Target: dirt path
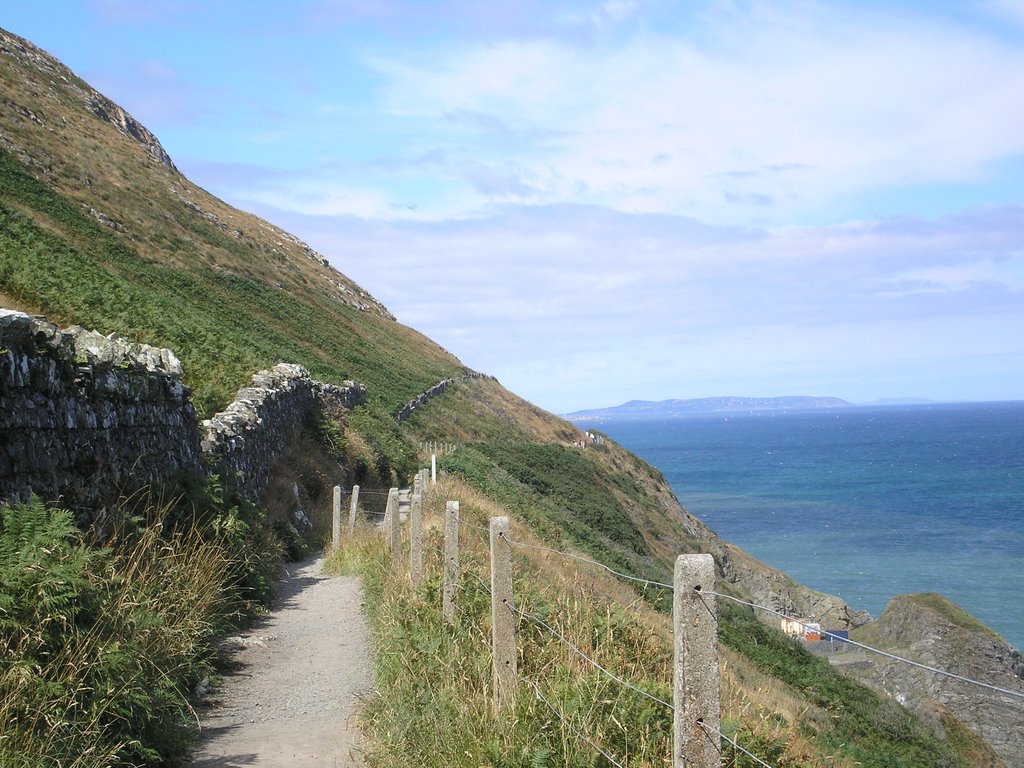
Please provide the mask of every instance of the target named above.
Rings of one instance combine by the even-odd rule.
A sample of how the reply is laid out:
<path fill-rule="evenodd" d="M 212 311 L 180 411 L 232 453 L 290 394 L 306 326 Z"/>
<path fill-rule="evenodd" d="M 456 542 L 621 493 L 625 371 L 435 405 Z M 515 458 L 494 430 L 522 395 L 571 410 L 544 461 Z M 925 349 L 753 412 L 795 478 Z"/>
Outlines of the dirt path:
<path fill-rule="evenodd" d="M 290 768 L 363 766 L 354 714 L 360 696 L 370 690 L 372 677 L 368 631 L 361 607 L 362 591 L 353 577 L 327 577 L 321 574 L 321 559 L 292 565 L 288 576 L 277 584 L 274 609 L 246 634 L 230 640 L 233 671 L 224 676 L 224 684 L 209 697 L 200 712 L 201 730 L 200 744 L 191 766 L 195 768 L 286 767 Z"/>

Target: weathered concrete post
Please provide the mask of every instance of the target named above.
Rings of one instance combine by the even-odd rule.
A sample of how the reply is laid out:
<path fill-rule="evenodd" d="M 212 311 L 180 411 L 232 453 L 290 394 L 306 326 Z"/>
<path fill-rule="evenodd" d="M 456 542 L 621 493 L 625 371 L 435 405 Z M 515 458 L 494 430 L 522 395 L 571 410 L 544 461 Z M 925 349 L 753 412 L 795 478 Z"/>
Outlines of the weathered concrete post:
<path fill-rule="evenodd" d="M 511 559 L 511 547 L 508 541 L 509 518 L 504 516 L 490 518 L 490 550 L 492 613 L 492 660 L 493 706 L 497 714 L 514 702 L 517 662 L 515 640 L 515 617 L 513 613 L 513 601 Z"/>
<path fill-rule="evenodd" d="M 443 607 L 443 619 L 446 624 L 453 624 L 455 617 L 455 600 L 459 585 L 460 568 L 459 557 L 459 501 L 447 501 L 445 515 L 444 554 Z"/>
<path fill-rule="evenodd" d="M 351 492 L 352 494 L 349 512 L 349 533 L 350 537 L 354 535 L 356 523 L 360 486 L 354 485 Z"/>
<path fill-rule="evenodd" d="M 336 551 L 341 545 L 341 501 L 342 491 L 341 487 L 336 485 L 333 490 L 332 539 L 333 547 Z"/>
<path fill-rule="evenodd" d="M 675 711 L 673 749 L 673 768 L 718 768 L 721 764 L 720 739 L 720 684 L 717 649 L 717 605 L 713 593 L 715 589 L 715 569 L 713 557 L 708 554 L 679 555 L 676 561 L 674 575 L 674 701 Z"/>
<path fill-rule="evenodd" d="M 419 586 L 423 577 L 423 549 L 422 526 L 422 496 L 419 492 L 412 496 L 410 511 L 410 556 L 409 565 L 411 582 L 414 587 Z"/>
<path fill-rule="evenodd" d="M 398 500 L 399 488 L 390 488 L 386 506 L 384 521 L 384 531 L 388 550 L 392 553 L 393 559 L 397 557 L 399 525 Z"/>
<path fill-rule="evenodd" d="M 436 486 L 437 478 L 437 467 L 436 454 L 431 454 L 431 484 Z"/>

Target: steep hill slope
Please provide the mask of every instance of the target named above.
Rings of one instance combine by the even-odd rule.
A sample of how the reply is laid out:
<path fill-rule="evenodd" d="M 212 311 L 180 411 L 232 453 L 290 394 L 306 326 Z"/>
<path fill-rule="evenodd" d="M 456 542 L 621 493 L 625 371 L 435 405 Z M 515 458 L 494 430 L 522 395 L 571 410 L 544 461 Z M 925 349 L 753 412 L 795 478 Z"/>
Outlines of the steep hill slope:
<path fill-rule="evenodd" d="M 75 323 L 180 350 L 189 383 L 196 387 L 200 410 L 209 412 L 226 402 L 254 371 L 288 357 L 324 379 L 358 378 L 369 385 L 378 406 L 392 411 L 440 379 L 463 372 L 458 361 L 423 336 L 397 323 L 383 306 L 298 239 L 260 219 L 229 207 L 180 175 L 154 135 L 48 55 L 15 36 L 0 31 L 0 197 L 4 259 L 0 274 L 0 299 L 12 308 L 46 313 L 55 323 Z"/>
<path fill-rule="evenodd" d="M 700 550 L 715 553 L 726 590 L 775 609 L 815 617 L 839 629 L 863 622 L 841 600 L 809 590 L 726 544 L 682 508 L 658 472 L 607 439 L 575 447 L 582 434 L 575 427 L 521 400 L 490 379 L 474 377 L 458 360 L 424 336 L 396 322 L 380 303 L 329 265 L 327 260 L 273 225 L 226 205 L 183 178 L 154 135 L 52 58 L 16 36 L 0 31 L 0 304 L 176 350 L 201 413 L 214 413 L 253 372 L 282 360 L 303 364 L 318 378 L 335 383 L 352 378 L 367 386 L 367 402 L 349 417 L 346 439 L 363 444 L 376 463 L 373 478 L 385 485 L 408 479 L 420 440 L 446 440 L 459 445 L 441 467 L 514 513 L 546 543 L 575 547 L 621 570 L 666 580 L 675 554 Z M 742 654 L 759 655 L 752 664 L 792 688 L 797 699 L 822 678 L 779 672 L 809 663 L 786 643 L 743 614 L 725 611 L 728 642 Z M 870 741 L 899 748 L 907 734 L 889 724 L 863 726 Z M 914 742 L 914 754 L 942 754 L 936 764 L 961 765 L 941 741 Z M 395 417 L 404 406 L 445 379 L 454 383 L 415 409 L 400 425 Z M 838 693 L 813 693 L 814 711 L 828 710 L 847 689 L 833 686 Z M 862 760 L 871 751 L 861 744 L 840 761 Z"/>

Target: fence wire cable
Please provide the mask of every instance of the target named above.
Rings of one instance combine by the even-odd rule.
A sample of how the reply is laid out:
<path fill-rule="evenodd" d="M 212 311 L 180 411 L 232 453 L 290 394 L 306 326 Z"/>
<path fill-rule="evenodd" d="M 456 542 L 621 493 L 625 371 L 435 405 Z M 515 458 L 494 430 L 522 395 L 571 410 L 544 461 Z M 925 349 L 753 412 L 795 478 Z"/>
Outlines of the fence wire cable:
<path fill-rule="evenodd" d="M 730 744 L 735 748 L 765 768 L 775 768 L 743 747 L 736 741 L 720 731 L 709 726 L 702 722 L 697 723 L 711 740 L 716 735 Z"/>
<path fill-rule="evenodd" d="M 473 577 L 480 585 L 485 592 L 490 595 L 491 594 L 491 590 L 490 586 L 485 583 L 476 573 L 467 569 L 462 571 Z"/>
<path fill-rule="evenodd" d="M 490 534 L 490 529 L 486 527 L 473 524 L 466 521 L 462 520 L 461 516 L 456 516 L 456 520 L 460 525 L 486 533 Z"/>
<path fill-rule="evenodd" d="M 510 546 L 531 549 L 550 553 L 569 558 L 596 566 L 616 576 L 635 582 L 650 586 L 655 586 L 671 590 L 675 589 L 672 585 L 633 576 L 616 571 L 608 566 L 595 560 L 566 552 L 538 545 L 527 544 L 523 542 L 505 539 Z"/>
<path fill-rule="evenodd" d="M 918 668 L 937 674 L 1024 700 L 1024 692 L 1015 691 L 973 679 L 911 660 L 858 642 L 826 631 L 819 630 L 821 634 L 834 639 Z M 735 597 L 707 590 L 708 594 L 773 614 L 781 618 L 791 620 L 806 628 L 810 625 L 807 623 L 774 609 L 745 601 Z"/>
<path fill-rule="evenodd" d="M 675 711 L 675 706 L 643 690 L 618 676 L 590 657 L 557 630 L 534 614 L 525 612 L 513 606 L 508 606 L 512 612 L 541 626 L 557 637 L 561 642 L 594 667 L 618 683 L 667 708 L 671 711 Z"/>
<path fill-rule="evenodd" d="M 565 717 L 543 694 L 537 684 L 530 680 L 517 674 L 518 678 L 533 688 L 537 696 L 552 712 L 557 718 L 580 738 L 587 743 L 598 752 L 607 760 L 618 768 L 625 768 L 624 765 L 616 760 Z"/>

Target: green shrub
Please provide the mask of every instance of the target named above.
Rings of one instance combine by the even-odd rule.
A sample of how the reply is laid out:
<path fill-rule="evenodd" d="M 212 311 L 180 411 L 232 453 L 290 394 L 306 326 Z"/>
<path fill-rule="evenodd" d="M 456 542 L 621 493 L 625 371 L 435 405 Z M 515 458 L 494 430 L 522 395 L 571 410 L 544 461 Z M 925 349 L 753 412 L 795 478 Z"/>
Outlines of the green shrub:
<path fill-rule="evenodd" d="M 154 511 L 149 525 L 124 524 L 105 548 L 89 547 L 69 512 L 34 503 L 0 508 L 0 721 L 5 724 L 0 737 L 0 766 L 46 766 L 155 765 L 171 763 L 184 752 L 194 735 L 188 692 L 207 670 L 215 637 L 224 629 L 241 603 L 238 554 L 226 549 L 233 536 L 222 530 L 175 527 L 171 517 Z"/>

